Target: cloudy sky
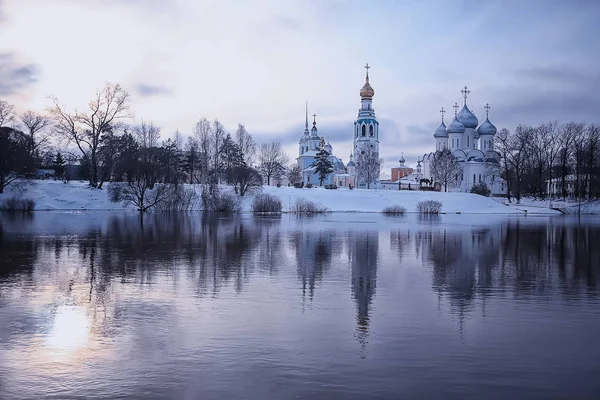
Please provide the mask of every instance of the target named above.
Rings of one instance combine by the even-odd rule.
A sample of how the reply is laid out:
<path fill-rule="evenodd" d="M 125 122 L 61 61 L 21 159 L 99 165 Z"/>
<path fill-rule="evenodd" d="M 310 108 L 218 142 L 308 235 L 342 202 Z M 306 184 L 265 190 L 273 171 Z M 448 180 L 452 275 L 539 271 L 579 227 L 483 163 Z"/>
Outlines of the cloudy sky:
<path fill-rule="evenodd" d="M 600 1 L 566 0 L 467 1 L 353 0 L 0 0 L 0 98 L 9 101 L 20 110 L 44 110 L 49 104 L 48 96 L 55 95 L 68 107 L 82 107 L 105 82 L 120 82 L 131 94 L 136 119 L 152 120 L 163 128 L 165 137 L 178 129 L 187 135 L 200 117 L 219 118 L 231 131 L 242 122 L 260 143 L 278 137 L 295 157 L 297 141 L 303 130 L 305 101 L 309 101 L 309 113 L 316 113 L 320 133 L 330 139 L 335 153 L 346 161 L 351 148 L 352 124 L 360 104 L 358 92 L 364 81 L 364 64 L 370 63 L 371 84 L 375 90 L 374 106 L 380 121 L 381 152 L 389 169 L 403 152 L 409 164 L 434 147 L 433 131 L 439 123 L 439 109 L 461 100 L 460 90 L 466 83 L 472 91 L 468 103 L 480 120 L 487 102 L 491 103 L 490 119 L 499 127 L 512 128 L 520 123 L 536 124 L 545 120 L 600 122 Z"/>

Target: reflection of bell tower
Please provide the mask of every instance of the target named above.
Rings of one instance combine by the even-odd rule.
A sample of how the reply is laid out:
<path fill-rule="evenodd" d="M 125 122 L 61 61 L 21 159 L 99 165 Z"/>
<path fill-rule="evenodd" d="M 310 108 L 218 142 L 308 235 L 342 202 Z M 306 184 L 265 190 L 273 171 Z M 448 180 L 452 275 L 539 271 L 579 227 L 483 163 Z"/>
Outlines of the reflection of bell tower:
<path fill-rule="evenodd" d="M 376 290 L 376 278 L 378 258 L 378 234 L 375 230 L 365 232 L 349 232 L 349 257 L 351 266 L 352 286 L 352 295 L 356 303 L 357 317 L 356 337 L 361 345 L 361 358 L 366 357 L 365 351 L 368 341 L 370 317 L 370 309 Z"/>
<path fill-rule="evenodd" d="M 290 239 L 292 246 L 295 250 L 298 277 L 301 281 L 302 285 L 302 296 L 304 301 L 307 290 L 309 298 L 312 302 L 316 282 L 321 281 L 324 273 L 331 264 L 333 249 L 333 239 L 335 235 L 335 231 L 314 232 L 298 231 L 290 234 Z"/>

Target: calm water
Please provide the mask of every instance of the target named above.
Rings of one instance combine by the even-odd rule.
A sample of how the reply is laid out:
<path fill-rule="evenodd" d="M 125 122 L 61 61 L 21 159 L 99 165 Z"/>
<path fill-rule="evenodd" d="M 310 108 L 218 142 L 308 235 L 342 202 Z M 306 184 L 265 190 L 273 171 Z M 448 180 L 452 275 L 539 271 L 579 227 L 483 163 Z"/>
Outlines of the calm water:
<path fill-rule="evenodd" d="M 394 219 L 378 215 L 340 214 L 310 218 L 283 217 L 279 218 L 207 218 L 200 215 L 146 215 L 101 213 L 38 213 L 28 218 L 0 215 L 0 399 L 76 398 L 277 399 L 458 398 L 600 398 L 600 220 L 557 218 L 501 218 L 493 216 L 446 216 L 424 219 L 412 215 Z"/>

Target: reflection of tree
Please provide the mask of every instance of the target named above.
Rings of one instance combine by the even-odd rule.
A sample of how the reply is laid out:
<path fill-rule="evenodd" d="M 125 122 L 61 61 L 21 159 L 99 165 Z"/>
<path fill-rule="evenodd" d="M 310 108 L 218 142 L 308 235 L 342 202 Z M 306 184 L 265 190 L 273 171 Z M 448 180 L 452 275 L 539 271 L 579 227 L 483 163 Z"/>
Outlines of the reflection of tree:
<path fill-rule="evenodd" d="M 348 244 L 349 258 L 351 270 L 351 285 L 353 298 L 355 299 L 357 311 L 357 321 L 356 336 L 361 346 L 361 357 L 365 358 L 366 345 L 368 341 L 370 317 L 370 307 L 376 292 L 376 286 L 379 243 L 378 231 L 368 231 L 362 232 L 350 231 L 348 235 Z"/>
<path fill-rule="evenodd" d="M 308 285 L 309 298 L 312 302 L 316 282 L 322 280 L 324 274 L 331 264 L 334 248 L 333 243 L 335 236 L 335 230 L 318 231 L 304 230 L 298 230 L 289 234 L 289 242 L 295 253 L 298 277 L 302 283 L 302 291 L 303 301 L 305 298 Z"/>

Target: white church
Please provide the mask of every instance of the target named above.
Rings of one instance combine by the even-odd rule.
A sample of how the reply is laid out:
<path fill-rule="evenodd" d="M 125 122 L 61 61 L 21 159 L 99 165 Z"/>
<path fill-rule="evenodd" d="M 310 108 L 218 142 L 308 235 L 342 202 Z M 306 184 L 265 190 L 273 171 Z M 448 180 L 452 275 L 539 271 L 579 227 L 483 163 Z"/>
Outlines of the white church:
<path fill-rule="evenodd" d="M 464 192 L 469 192 L 474 184 L 485 182 L 490 189 L 493 195 L 506 194 L 506 184 L 500 176 L 499 162 L 500 154 L 494 150 L 494 137 L 498 130 L 489 120 L 490 104 L 485 104 L 486 119 L 480 126 L 477 118 L 467 105 L 467 98 L 471 91 L 465 86 L 461 91 L 464 101 L 462 109 L 458 112 L 459 105 L 454 103 L 455 116 L 447 127 L 444 122 L 444 107 L 440 111 L 442 118 L 441 124 L 433 133 L 436 143 L 436 151 L 445 149 L 449 149 L 456 158 L 462 167 L 462 173 L 458 178 L 455 187 L 448 190 Z M 430 168 L 434 156 L 434 152 L 423 155 L 422 164 L 422 172 L 424 178 L 432 179 Z"/>
<path fill-rule="evenodd" d="M 377 170 L 372 181 L 367 184 L 364 178 L 357 174 L 354 154 L 363 154 L 367 146 L 373 154 L 379 155 L 379 123 L 376 118 L 372 103 L 374 91 L 369 82 L 369 75 L 368 71 L 370 68 L 367 63 L 365 82 L 359 93 L 361 98 L 361 106 L 358 112 L 358 116 L 354 123 L 353 146 L 353 153 L 351 153 L 349 162 L 345 165 L 342 160 L 334 155 L 332 145 L 327 142 L 324 148 L 329 154 L 328 160 L 332 163 L 334 170 L 323 182 L 323 184 L 334 184 L 339 187 L 379 188 L 379 170 Z M 319 134 L 316 124 L 316 115 L 313 115 L 313 126 L 309 132 L 308 113 L 307 105 L 304 132 L 299 141 L 299 150 L 297 161 L 301 171 L 304 185 L 310 184 L 319 185 L 319 177 L 313 166 L 322 138 Z"/>

